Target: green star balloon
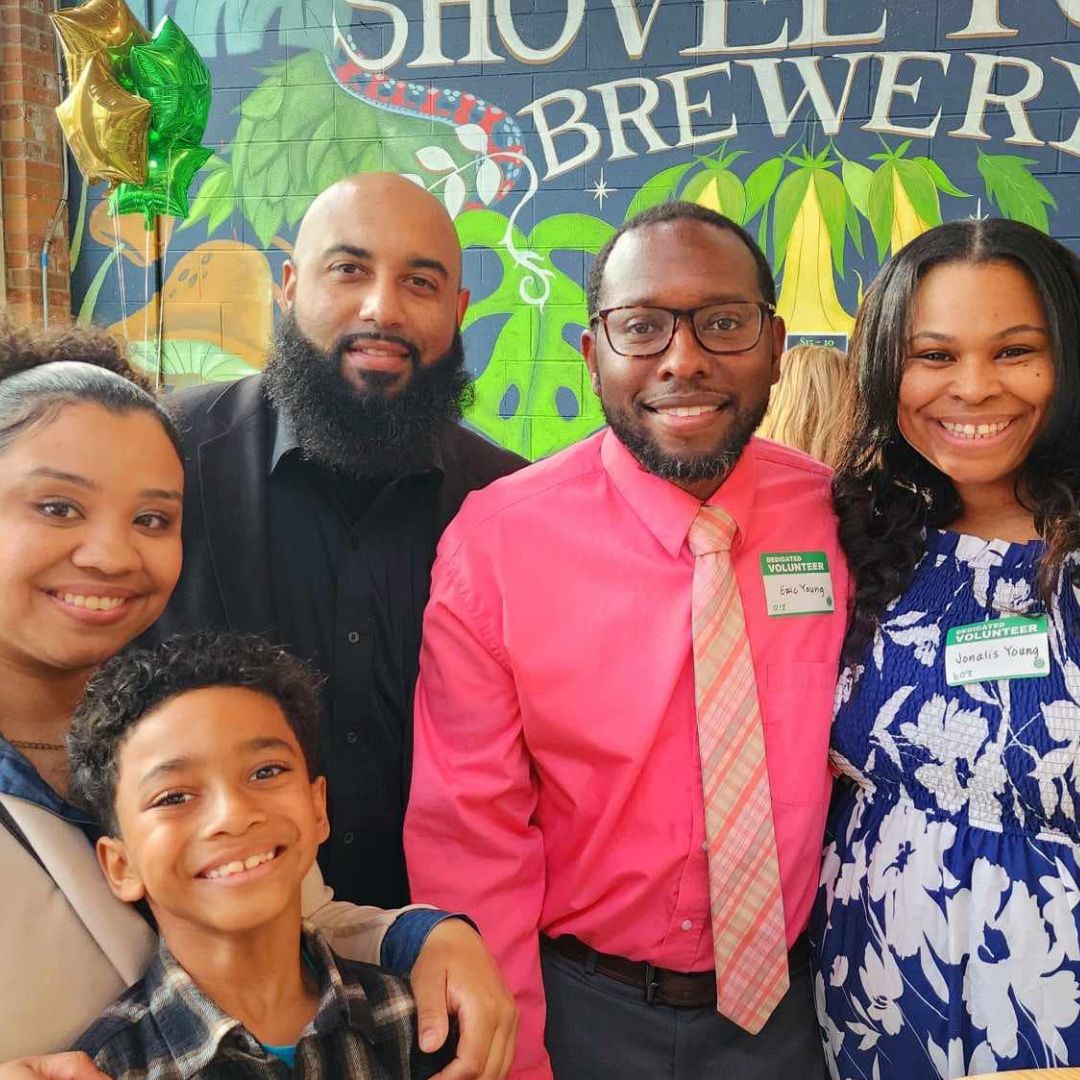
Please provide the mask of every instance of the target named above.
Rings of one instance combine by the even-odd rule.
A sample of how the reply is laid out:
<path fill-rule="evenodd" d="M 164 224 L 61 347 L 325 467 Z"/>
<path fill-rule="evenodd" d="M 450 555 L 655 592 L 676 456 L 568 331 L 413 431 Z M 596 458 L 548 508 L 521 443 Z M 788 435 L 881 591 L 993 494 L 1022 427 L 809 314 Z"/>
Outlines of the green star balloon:
<path fill-rule="evenodd" d="M 195 175 L 213 153 L 210 149 L 199 146 L 174 145 L 149 156 L 147 182 L 142 185 L 122 183 L 110 197 L 109 210 L 111 215 L 134 213 L 143 213 L 147 230 L 153 227 L 155 215 L 169 215 L 182 220 L 189 215 L 188 190 Z"/>
<path fill-rule="evenodd" d="M 164 145 L 182 144 L 190 146 L 201 142 L 207 123 L 211 99 L 211 79 L 209 70 L 188 37 L 171 17 L 165 16 L 158 25 L 151 41 L 132 46 L 127 59 L 136 92 L 152 103 L 151 128 L 158 133 Z"/>

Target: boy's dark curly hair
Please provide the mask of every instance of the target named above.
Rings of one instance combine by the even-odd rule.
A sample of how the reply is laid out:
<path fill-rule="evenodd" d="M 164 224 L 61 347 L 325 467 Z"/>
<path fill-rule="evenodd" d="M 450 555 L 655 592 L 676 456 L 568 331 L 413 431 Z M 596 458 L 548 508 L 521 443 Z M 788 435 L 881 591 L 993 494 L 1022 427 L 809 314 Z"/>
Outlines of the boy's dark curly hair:
<path fill-rule="evenodd" d="M 931 229 L 906 245 L 881 271 L 860 306 L 848 354 L 859 380 L 852 432 L 834 478 L 833 493 L 841 543 L 851 568 L 855 591 L 843 661 L 855 664 L 874 635 L 885 607 L 908 587 L 925 549 L 925 529 L 947 527 L 961 512 L 960 500 L 951 480 L 910 446 L 900 432 L 897 419 L 899 391 L 908 350 L 910 316 L 920 282 L 931 268 L 951 263 L 1010 263 L 1025 275 L 1039 296 L 1046 320 L 1054 366 L 1054 396 L 1043 425 L 1017 478 L 1016 497 L 1033 513 L 1036 529 L 1047 545 L 1039 564 L 1038 591 L 1044 605 L 1050 604 L 1067 556 L 1080 548 L 1080 303 L 1080 259 L 1063 245 L 1031 227 L 1008 219 L 955 221 Z M 1080 585 L 1080 567 L 1069 570 L 1074 583 Z"/>
<path fill-rule="evenodd" d="M 321 703 L 318 678 L 309 667 L 286 651 L 258 637 L 213 631 L 201 631 L 186 635 L 174 635 L 156 647 L 127 650 L 105 663 L 90 681 L 75 714 L 67 740 L 70 766 L 70 799 L 92 813 L 110 835 L 119 835 L 115 806 L 119 755 L 127 734 L 147 715 L 167 700 L 190 691 L 215 686 L 244 687 L 265 695 L 278 703 L 303 752 L 310 777 L 317 775 Z"/>

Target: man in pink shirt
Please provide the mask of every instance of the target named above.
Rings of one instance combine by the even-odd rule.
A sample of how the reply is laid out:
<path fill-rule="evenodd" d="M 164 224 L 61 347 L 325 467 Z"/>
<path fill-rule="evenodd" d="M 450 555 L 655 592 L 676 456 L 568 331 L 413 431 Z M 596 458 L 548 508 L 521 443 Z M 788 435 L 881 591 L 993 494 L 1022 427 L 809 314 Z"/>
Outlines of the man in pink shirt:
<path fill-rule="evenodd" d="M 473 915 L 517 996 L 522 1021 L 512 1078 L 588 1080 L 816 1077 L 825 1075 L 803 937 L 817 880 L 830 784 L 826 756 L 848 583 L 830 506 L 830 470 L 803 454 L 751 436 L 766 408 L 785 338 L 768 263 L 750 237 L 726 218 L 689 203 L 667 203 L 628 222 L 598 256 L 589 283 L 590 328 L 581 344 L 610 427 L 581 443 L 470 496 L 440 542 L 425 621 L 415 717 L 415 762 L 404 838 L 413 896 Z M 730 523 L 721 555 L 690 539 L 703 519 Z M 716 757 L 715 729 L 738 736 Z"/>

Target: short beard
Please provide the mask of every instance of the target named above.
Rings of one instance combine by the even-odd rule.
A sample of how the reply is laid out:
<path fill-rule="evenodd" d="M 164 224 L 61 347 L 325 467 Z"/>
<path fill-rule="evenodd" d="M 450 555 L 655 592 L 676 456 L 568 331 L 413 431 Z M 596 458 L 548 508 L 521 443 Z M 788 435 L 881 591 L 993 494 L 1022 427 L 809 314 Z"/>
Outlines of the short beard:
<path fill-rule="evenodd" d="M 601 397 L 603 411 L 611 430 L 645 470 L 661 478 L 678 484 L 693 483 L 709 480 L 721 480 L 734 468 L 750 439 L 763 420 L 768 404 L 768 398 L 758 406 L 747 409 L 736 408 L 731 428 L 719 443 L 709 450 L 696 454 L 680 454 L 664 451 L 656 443 L 642 424 L 635 421 L 630 411 L 610 409 Z"/>
<path fill-rule="evenodd" d="M 473 399 L 473 384 L 464 364 L 464 351 L 460 331 L 456 331 L 450 350 L 433 364 L 421 365 L 415 345 L 399 336 L 354 334 L 341 337 L 327 354 L 303 334 L 292 311 L 285 313 L 276 330 L 264 376 L 265 392 L 275 407 L 287 419 L 305 457 L 353 478 L 402 475 L 428 464 L 436 436 L 446 426 L 460 419 Z M 412 376 L 399 393 L 389 397 L 378 389 L 358 390 L 341 375 L 343 354 L 356 342 L 375 336 L 408 347 Z M 380 386 L 379 372 L 368 380 L 373 387 Z"/>

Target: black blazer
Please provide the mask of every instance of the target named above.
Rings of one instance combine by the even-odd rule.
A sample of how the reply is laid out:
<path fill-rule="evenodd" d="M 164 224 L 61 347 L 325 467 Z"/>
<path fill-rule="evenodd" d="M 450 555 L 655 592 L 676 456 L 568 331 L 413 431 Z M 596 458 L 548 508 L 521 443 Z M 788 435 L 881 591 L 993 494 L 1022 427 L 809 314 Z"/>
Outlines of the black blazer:
<path fill-rule="evenodd" d="M 169 399 L 169 408 L 177 420 L 184 445 L 185 485 L 183 536 L 184 560 L 180 581 L 164 614 L 147 635 L 158 641 L 171 633 L 209 627 L 275 636 L 266 523 L 266 493 L 273 431 L 270 408 L 262 389 L 261 374 L 230 383 L 211 383 L 179 392 Z M 455 424 L 446 428 L 439 441 L 445 470 L 439 497 L 440 532 L 453 517 L 468 493 L 527 464 L 524 459 Z"/>

